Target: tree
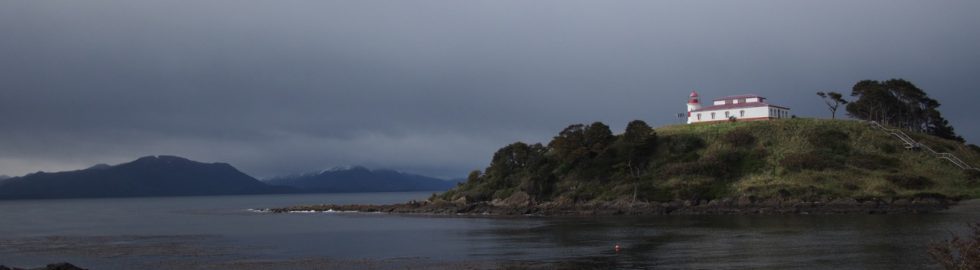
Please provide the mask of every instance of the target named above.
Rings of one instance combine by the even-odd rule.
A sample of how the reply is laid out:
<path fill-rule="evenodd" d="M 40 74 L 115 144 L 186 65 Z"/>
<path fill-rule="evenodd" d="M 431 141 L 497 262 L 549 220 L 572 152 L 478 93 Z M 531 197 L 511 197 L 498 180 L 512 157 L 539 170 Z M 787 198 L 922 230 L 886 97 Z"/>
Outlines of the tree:
<path fill-rule="evenodd" d="M 538 174 L 537 169 L 544 167 L 547 162 L 545 154 L 547 152 L 547 148 L 540 144 L 535 144 L 529 145 L 521 142 L 517 142 L 509 145 L 498 150 L 494 155 L 491 161 L 490 167 L 486 169 L 487 174 L 485 176 L 489 181 L 489 186 L 495 190 L 499 190 L 519 186 L 524 187 L 529 194 L 534 195 L 543 190 L 548 178 Z M 472 172 L 470 177 L 479 173 L 477 172 Z"/>
<path fill-rule="evenodd" d="M 614 138 L 614 137 L 609 127 L 603 123 L 599 122 L 594 122 L 585 128 L 585 142 L 587 147 L 592 151 L 596 153 L 602 152 Z"/>
<path fill-rule="evenodd" d="M 593 164 L 596 158 L 605 152 L 611 143 L 615 138 L 608 126 L 600 122 L 596 122 L 589 125 L 576 124 L 569 126 L 561 132 L 548 144 L 548 148 L 552 149 L 563 166 L 570 168 L 575 167 L 585 168 Z"/>
<path fill-rule="evenodd" d="M 648 160 L 656 145 L 657 136 L 653 129 L 646 122 L 639 120 L 634 120 L 629 123 L 623 135 L 617 145 L 620 152 L 624 153 L 626 161 L 625 167 L 628 171 L 627 175 L 629 180 L 633 186 L 633 199 L 635 202 L 638 192 L 638 183 L 641 176 L 645 171 Z"/>
<path fill-rule="evenodd" d="M 551 140 L 547 147 L 553 150 L 558 161 L 565 165 L 572 165 L 585 158 L 587 151 L 585 148 L 585 125 L 581 124 L 574 124 L 567 127 Z"/>
<path fill-rule="evenodd" d="M 849 103 L 843 97 L 841 93 L 835 92 L 817 92 L 817 95 L 824 99 L 824 101 L 828 107 L 832 114 L 832 119 L 836 119 L 836 113 L 840 105 Z"/>
<path fill-rule="evenodd" d="M 643 169 L 643 165 L 656 145 L 656 134 L 652 128 L 644 122 L 640 120 L 634 120 L 628 124 L 625 132 L 620 140 L 619 147 L 626 159 L 626 166 L 631 177 L 639 177 Z"/>
<path fill-rule="evenodd" d="M 641 142 L 645 140 L 652 134 L 654 130 L 648 124 L 641 120 L 636 120 L 629 122 L 624 133 L 623 140 L 630 143 L 636 143 Z"/>
<path fill-rule="evenodd" d="M 938 110 L 940 103 L 927 95 L 924 91 L 908 81 L 900 79 L 893 79 L 883 82 L 871 80 L 860 81 L 853 87 L 851 96 L 857 98 L 846 105 L 846 109 L 849 115 L 859 119 L 879 122 L 879 123 L 913 131 L 922 132 L 948 139 L 964 142 L 963 138 L 955 134 L 954 129 Z"/>

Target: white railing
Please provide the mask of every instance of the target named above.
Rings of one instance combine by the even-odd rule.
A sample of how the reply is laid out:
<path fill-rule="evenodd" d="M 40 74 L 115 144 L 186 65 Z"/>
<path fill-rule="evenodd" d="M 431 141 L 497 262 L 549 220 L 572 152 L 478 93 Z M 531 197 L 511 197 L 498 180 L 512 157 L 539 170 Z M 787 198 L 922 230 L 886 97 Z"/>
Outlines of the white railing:
<path fill-rule="evenodd" d="M 905 144 L 907 149 L 924 149 L 937 158 L 944 159 L 963 169 L 980 171 L 980 169 L 972 166 L 950 153 L 941 153 L 936 151 L 930 147 L 915 140 L 899 129 L 890 129 L 875 121 L 868 121 L 872 126 L 898 138 Z"/>

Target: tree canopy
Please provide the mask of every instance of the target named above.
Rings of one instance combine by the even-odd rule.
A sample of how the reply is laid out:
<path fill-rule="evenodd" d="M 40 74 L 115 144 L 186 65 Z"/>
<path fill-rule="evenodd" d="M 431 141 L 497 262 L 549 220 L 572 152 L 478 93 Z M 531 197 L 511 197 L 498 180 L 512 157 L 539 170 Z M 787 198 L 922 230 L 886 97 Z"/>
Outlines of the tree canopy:
<path fill-rule="evenodd" d="M 938 110 L 941 104 L 936 100 L 929 97 L 924 91 L 908 81 L 901 79 L 892 79 L 885 81 L 866 80 L 856 83 L 852 89 L 851 96 L 856 98 L 847 105 L 846 109 L 849 115 L 858 119 L 874 121 L 908 130 L 922 132 L 944 138 L 964 142 L 963 138 L 955 134 L 954 129 Z"/>

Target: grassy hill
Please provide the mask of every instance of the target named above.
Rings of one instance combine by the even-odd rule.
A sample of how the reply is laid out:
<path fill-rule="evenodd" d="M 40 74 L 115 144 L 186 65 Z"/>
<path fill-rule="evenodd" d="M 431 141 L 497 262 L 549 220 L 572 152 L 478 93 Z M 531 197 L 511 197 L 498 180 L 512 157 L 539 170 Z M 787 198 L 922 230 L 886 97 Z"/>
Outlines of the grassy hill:
<path fill-rule="evenodd" d="M 655 202 L 686 200 L 698 201 L 744 197 L 792 199 L 818 201 L 845 198 L 866 199 L 887 199 L 938 196 L 953 198 L 980 198 L 980 173 L 961 169 L 946 161 L 919 150 L 908 150 L 899 140 L 864 122 L 843 120 L 791 119 L 790 120 L 666 126 L 649 131 L 639 128 L 617 135 L 608 134 L 608 127 L 600 123 L 568 127 L 547 145 L 516 143 L 500 149 L 487 169 L 471 173 L 467 182 L 443 194 L 435 195 L 433 199 L 455 201 L 487 201 L 508 198 L 516 194 L 527 194 L 536 202 L 559 201 L 605 201 L 628 200 Z M 980 151 L 960 143 L 923 134 L 909 133 L 912 137 L 940 152 L 950 152 L 973 166 L 980 166 Z"/>

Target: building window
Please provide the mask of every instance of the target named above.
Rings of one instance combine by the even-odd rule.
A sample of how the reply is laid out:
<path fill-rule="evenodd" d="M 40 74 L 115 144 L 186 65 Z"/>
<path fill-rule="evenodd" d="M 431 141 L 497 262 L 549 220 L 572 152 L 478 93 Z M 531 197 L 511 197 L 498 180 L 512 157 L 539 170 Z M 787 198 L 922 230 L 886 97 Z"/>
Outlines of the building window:
<path fill-rule="evenodd" d="M 701 113 L 698 113 L 697 116 L 697 120 L 701 120 Z"/>
<path fill-rule="evenodd" d="M 728 118 L 730 117 L 730 112 L 728 111 L 725 112 L 725 117 Z"/>
<path fill-rule="evenodd" d="M 746 111 L 742 110 L 740 112 L 740 117 L 744 118 L 745 116 L 745 112 Z"/>
<path fill-rule="evenodd" d="M 711 115 L 711 119 L 715 119 L 715 112 L 712 112 Z"/>

